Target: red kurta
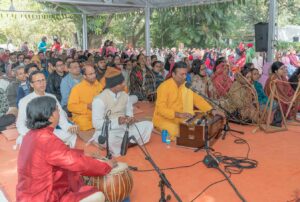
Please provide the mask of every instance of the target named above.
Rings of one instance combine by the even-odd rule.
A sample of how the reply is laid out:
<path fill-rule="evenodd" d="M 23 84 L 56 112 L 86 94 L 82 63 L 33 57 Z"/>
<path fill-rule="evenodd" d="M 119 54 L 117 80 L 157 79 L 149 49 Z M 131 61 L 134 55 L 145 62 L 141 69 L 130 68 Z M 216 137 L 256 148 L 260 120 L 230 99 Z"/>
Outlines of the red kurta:
<path fill-rule="evenodd" d="M 83 153 L 83 151 L 68 148 L 64 143 L 53 134 L 53 128 L 49 127 L 43 129 L 31 130 L 24 138 L 19 152 L 18 161 L 18 183 L 16 189 L 16 197 L 18 202 L 36 202 L 45 201 L 49 202 L 56 201 L 62 201 L 73 202 L 78 201 L 97 191 L 94 187 L 83 185 L 80 175 L 91 176 L 101 176 L 110 172 L 112 168 L 107 164 L 86 156 Z"/>

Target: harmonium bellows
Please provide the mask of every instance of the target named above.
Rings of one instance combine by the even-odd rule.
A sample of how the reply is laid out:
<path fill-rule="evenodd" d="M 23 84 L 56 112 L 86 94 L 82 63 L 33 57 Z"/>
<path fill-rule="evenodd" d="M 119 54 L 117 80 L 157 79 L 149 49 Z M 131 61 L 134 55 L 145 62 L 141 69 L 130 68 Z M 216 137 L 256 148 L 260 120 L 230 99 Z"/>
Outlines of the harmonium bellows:
<path fill-rule="evenodd" d="M 180 133 L 178 138 L 177 136 L 176 144 L 180 146 L 195 148 L 200 148 L 204 147 L 205 141 L 205 126 L 203 116 L 203 114 L 199 113 L 198 113 L 190 119 L 182 123 L 180 123 Z M 210 145 L 214 144 L 222 131 L 224 126 L 224 122 L 223 117 L 216 115 L 218 116 L 207 115 L 208 127 L 208 135 L 209 143 Z"/>

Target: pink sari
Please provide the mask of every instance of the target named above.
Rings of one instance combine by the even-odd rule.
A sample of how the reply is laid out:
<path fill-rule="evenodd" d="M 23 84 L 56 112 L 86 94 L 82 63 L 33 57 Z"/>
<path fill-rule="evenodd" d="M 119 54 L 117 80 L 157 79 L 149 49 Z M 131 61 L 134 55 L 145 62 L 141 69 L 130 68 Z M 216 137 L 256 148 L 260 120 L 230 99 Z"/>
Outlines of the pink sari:
<path fill-rule="evenodd" d="M 216 90 L 217 99 L 218 98 L 225 96 L 229 90 L 233 82 L 228 75 L 224 74 L 224 72 L 225 68 L 229 68 L 229 65 L 224 63 L 221 63 L 216 67 L 216 71 L 214 73 L 211 78 L 212 80 L 212 82 Z"/>

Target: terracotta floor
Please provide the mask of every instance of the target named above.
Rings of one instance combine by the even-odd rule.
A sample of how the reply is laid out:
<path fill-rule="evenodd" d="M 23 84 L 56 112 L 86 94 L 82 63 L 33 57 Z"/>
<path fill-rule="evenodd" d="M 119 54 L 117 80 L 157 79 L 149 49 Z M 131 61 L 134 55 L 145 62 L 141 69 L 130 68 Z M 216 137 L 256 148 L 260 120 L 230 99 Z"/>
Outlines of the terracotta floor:
<path fill-rule="evenodd" d="M 245 135 L 234 134 L 247 140 L 251 148 L 249 158 L 257 160 L 259 163 L 257 168 L 248 170 L 244 170 L 241 174 L 232 176 L 231 179 L 245 199 L 249 202 L 281 202 L 294 201 L 298 192 L 300 193 L 300 126 L 289 126 L 289 131 L 270 134 L 266 134 L 260 131 L 252 135 L 253 127 L 245 126 L 241 126 L 230 124 L 232 128 L 244 131 Z M 181 198 L 183 202 L 189 202 L 208 185 L 224 178 L 216 169 L 208 169 L 201 162 L 192 167 L 174 170 L 164 171 L 170 182 Z M 192 164 L 203 159 L 205 153 L 202 151 L 195 153 L 193 150 L 179 147 L 173 144 L 168 148 L 162 143 L 159 135 L 153 133 L 150 143 L 146 145 L 153 158 L 160 168 L 173 167 Z M 17 179 L 16 166 L 17 156 L 18 152 L 13 150 L 14 141 L 8 141 L 0 135 L 0 184 L 4 189 L 11 201 L 15 201 L 15 188 Z M 158 201 L 160 194 L 158 183 L 159 180 L 155 172 L 132 172 L 134 180 L 134 187 L 130 196 L 132 202 L 154 202 Z M 231 202 L 240 201 L 231 187 L 228 182 L 224 181 L 215 185 L 210 188 L 195 201 L 198 202 Z M 218 140 L 213 147 L 216 151 L 228 156 L 245 156 L 247 152 L 247 145 L 234 144 L 234 136 L 228 135 L 225 140 Z M 138 147 L 135 147 L 128 150 L 127 156 L 118 158 L 119 161 L 125 162 L 129 165 L 138 167 L 140 169 L 152 169 L 150 165 L 144 158 Z M 149 117 L 149 113 L 153 109 L 145 105 L 141 105 L 145 112 L 137 115 L 142 118 Z M 88 146 L 87 151 L 96 151 L 96 147 Z M 175 201 L 173 195 L 171 201 Z"/>

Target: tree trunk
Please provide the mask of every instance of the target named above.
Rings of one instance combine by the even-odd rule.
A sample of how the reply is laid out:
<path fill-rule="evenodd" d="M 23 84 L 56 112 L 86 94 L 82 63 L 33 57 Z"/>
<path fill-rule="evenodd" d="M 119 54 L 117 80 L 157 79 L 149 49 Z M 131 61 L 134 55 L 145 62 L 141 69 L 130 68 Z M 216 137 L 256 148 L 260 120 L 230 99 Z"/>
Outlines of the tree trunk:
<path fill-rule="evenodd" d="M 99 35 L 97 35 L 93 32 L 88 33 L 88 39 L 89 49 L 99 49 L 102 45 L 102 41 L 105 35 L 107 34 L 109 26 L 113 19 L 114 15 L 115 14 L 110 14 L 109 16 L 108 14 L 106 21 L 101 30 L 101 34 Z"/>
<path fill-rule="evenodd" d="M 145 24 L 143 24 L 143 25 L 137 34 L 132 37 L 132 44 L 135 49 L 136 45 L 136 44 L 141 37 L 143 33 L 144 35 L 145 29 Z"/>

